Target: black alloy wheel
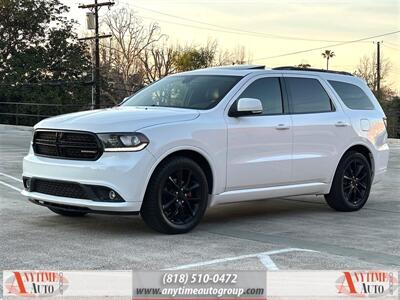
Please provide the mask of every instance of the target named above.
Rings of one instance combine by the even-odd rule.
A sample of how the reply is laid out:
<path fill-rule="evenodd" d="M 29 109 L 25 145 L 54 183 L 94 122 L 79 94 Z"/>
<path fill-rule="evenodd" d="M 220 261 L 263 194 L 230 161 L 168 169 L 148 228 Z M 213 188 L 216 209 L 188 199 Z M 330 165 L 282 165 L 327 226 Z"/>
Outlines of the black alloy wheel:
<path fill-rule="evenodd" d="M 370 162 L 368 160 L 363 154 L 353 151 L 348 151 L 343 157 L 339 163 L 331 187 L 330 193 L 325 196 L 326 201 L 331 208 L 340 211 L 355 211 L 360 209 L 364 206 L 368 199 L 372 182 L 372 174 Z"/>
<path fill-rule="evenodd" d="M 141 216 L 148 225 L 155 230 L 163 233 L 172 234 L 184 233 L 193 229 L 200 221 L 205 212 L 208 202 L 208 186 L 207 179 L 203 170 L 196 162 L 189 158 L 185 157 L 173 157 L 163 162 L 158 166 L 150 180 L 142 206 L 141 211 Z"/>
<path fill-rule="evenodd" d="M 169 176 L 164 182 L 162 190 L 161 202 L 163 213 L 168 220 L 173 223 L 179 225 L 185 224 L 194 219 L 200 208 L 201 192 L 200 180 L 196 176 L 191 169 L 180 168 Z"/>
<path fill-rule="evenodd" d="M 363 201 L 365 197 L 367 190 L 369 182 L 368 177 L 369 173 L 365 171 L 367 167 L 362 160 L 354 159 L 349 161 L 344 171 L 342 183 L 343 192 L 347 201 L 351 203 L 356 206 L 359 203 Z"/>

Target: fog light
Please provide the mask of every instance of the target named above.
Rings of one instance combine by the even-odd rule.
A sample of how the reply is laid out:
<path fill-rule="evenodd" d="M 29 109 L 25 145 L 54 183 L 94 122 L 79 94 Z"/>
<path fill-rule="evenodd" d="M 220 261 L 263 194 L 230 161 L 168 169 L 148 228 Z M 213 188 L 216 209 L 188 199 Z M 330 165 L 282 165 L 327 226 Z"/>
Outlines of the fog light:
<path fill-rule="evenodd" d="M 30 190 L 31 184 L 31 179 L 29 178 L 23 178 L 23 180 L 24 186 L 26 190 Z"/>
<path fill-rule="evenodd" d="M 109 198 L 112 200 L 114 200 L 116 198 L 116 194 L 115 191 L 111 190 L 110 190 L 109 194 Z"/>

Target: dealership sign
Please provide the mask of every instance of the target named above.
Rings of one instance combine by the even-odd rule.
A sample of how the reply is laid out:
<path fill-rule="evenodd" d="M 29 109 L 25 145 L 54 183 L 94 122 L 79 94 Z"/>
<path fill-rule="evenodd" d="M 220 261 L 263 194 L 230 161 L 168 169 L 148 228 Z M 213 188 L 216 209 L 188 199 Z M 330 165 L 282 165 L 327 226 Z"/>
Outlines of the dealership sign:
<path fill-rule="evenodd" d="M 339 277 L 337 281 L 337 285 L 338 293 L 347 295 L 352 296 L 375 296 L 394 295 L 394 294 L 398 287 L 398 272 L 374 271 L 369 271 L 365 272 L 359 271 L 349 272 L 351 271 L 345 271 L 343 275 Z"/>
<path fill-rule="evenodd" d="M 10 273 L 5 273 L 4 282 L 4 293 L 8 295 L 23 296 L 49 296 L 62 295 L 68 287 L 68 279 L 64 276 L 63 272 L 41 271 L 15 271 Z"/>
<path fill-rule="evenodd" d="M 3 272 L 3 299 L 32 298 L 64 298 L 71 297 L 75 299 L 87 298 L 94 299 L 118 299 L 122 300 L 187 299 L 224 299 L 261 300 L 288 299 L 292 300 L 301 299 L 358 299 L 362 298 L 385 299 L 399 299 L 399 271 L 377 270 L 363 270 L 353 271 L 349 270 L 291 271 L 238 271 L 176 270 L 154 271 L 63 271 L 40 270 L 30 271 L 13 270 Z"/>
<path fill-rule="evenodd" d="M 28 271 L 13 270 L 3 272 L 3 299 L 28 298 L 36 297 L 44 298 L 71 297 L 75 298 L 84 297 L 95 297 L 98 299 L 113 297 L 118 297 L 118 299 L 132 299 L 132 271 L 50 271 L 52 270 Z"/>

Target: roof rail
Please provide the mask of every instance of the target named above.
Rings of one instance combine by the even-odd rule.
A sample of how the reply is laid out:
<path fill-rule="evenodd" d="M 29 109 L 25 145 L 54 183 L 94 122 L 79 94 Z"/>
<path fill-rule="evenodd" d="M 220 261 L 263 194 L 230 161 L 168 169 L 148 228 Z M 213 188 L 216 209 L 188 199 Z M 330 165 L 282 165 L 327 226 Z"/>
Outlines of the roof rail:
<path fill-rule="evenodd" d="M 233 70 L 242 70 L 259 69 L 265 69 L 265 65 L 249 65 L 241 64 L 243 65 L 238 64 L 240 65 L 231 65 L 215 67 L 214 68 L 230 69 Z"/>
<path fill-rule="evenodd" d="M 344 75 L 354 76 L 354 75 L 348 72 L 342 71 L 327 70 L 323 69 L 311 68 L 303 68 L 291 66 L 284 66 L 280 67 L 276 67 L 271 69 L 274 70 L 287 70 L 306 71 L 317 72 L 332 73 Z"/>

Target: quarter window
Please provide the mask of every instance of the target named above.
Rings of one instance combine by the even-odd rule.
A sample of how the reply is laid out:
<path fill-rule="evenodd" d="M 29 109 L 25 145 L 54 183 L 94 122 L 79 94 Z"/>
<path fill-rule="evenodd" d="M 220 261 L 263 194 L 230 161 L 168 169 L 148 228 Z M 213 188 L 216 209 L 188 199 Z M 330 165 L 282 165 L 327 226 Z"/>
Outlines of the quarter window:
<path fill-rule="evenodd" d="M 358 110 L 373 110 L 374 106 L 368 97 L 362 89 L 355 85 L 343 82 L 335 81 L 329 81 L 329 82 L 336 92 L 339 95 L 343 102 L 348 108 Z"/>
<path fill-rule="evenodd" d="M 263 115 L 283 114 L 283 110 L 281 90 L 279 78 L 262 78 L 256 80 L 248 86 L 239 98 L 254 98 L 258 99 L 262 102 L 263 108 Z"/>
<path fill-rule="evenodd" d="M 285 79 L 291 98 L 291 105 L 293 113 L 313 113 L 328 112 L 334 110 L 330 99 L 328 95 L 318 80 L 309 78 L 297 78 L 291 77 Z"/>

